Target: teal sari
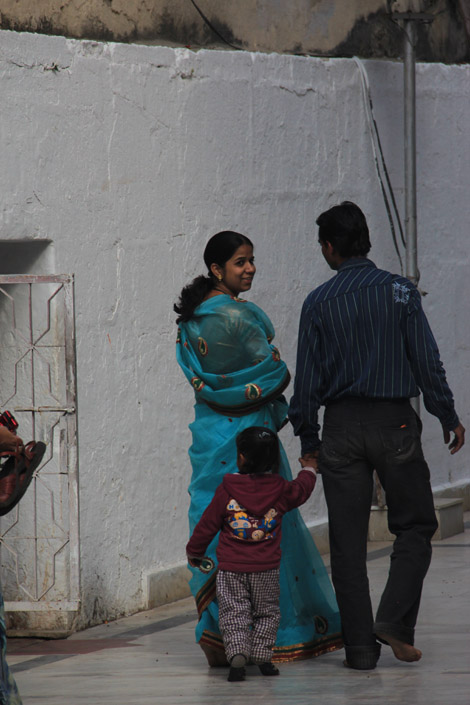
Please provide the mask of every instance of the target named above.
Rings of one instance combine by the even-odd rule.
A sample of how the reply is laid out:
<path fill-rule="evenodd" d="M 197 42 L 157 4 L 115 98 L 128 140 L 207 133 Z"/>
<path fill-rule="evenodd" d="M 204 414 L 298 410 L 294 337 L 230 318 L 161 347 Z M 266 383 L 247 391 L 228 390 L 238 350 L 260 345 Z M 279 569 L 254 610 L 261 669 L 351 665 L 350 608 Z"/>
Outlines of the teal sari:
<path fill-rule="evenodd" d="M 225 474 L 237 472 L 235 439 L 238 433 L 250 426 L 265 426 L 277 432 L 286 418 L 287 405 L 282 393 L 289 383 L 289 373 L 272 341 L 274 334 L 272 323 L 263 311 L 253 303 L 225 295 L 219 295 L 206 300 L 195 311 L 192 320 L 180 324 L 177 341 L 177 359 L 196 395 L 195 420 L 190 426 L 193 441 L 189 453 L 193 471 L 189 488 L 190 498 L 189 523 L 191 533 Z M 280 600 L 281 618 L 274 655 L 274 661 L 287 661 L 306 658 L 341 648 L 341 627 L 334 593 L 322 560 L 298 510 L 292 510 L 283 518 L 282 557 L 280 572 L 281 596 Z M 197 603 L 199 620 L 196 630 L 196 641 L 223 653 L 223 645 L 218 626 L 218 610 L 215 591 L 215 569 L 210 575 L 191 568 L 193 575 L 189 585 Z M 289 481 L 292 474 L 282 445 L 280 474 Z M 206 553 L 217 563 L 215 553 L 217 536 Z"/>

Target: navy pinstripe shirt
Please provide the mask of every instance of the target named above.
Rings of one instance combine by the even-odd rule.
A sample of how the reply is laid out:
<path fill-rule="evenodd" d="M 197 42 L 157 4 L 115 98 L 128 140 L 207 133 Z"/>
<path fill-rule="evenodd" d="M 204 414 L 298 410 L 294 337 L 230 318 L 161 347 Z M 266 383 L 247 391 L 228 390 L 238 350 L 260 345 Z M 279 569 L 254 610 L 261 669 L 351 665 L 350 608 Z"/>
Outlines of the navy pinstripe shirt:
<path fill-rule="evenodd" d="M 378 269 L 373 262 L 365 258 L 352 258 L 342 264 L 333 278 L 310 293 L 304 302 L 300 321 L 294 394 L 288 412 L 296 435 L 300 435 L 303 454 L 319 447 L 318 410 L 320 406 L 345 397 L 358 397 L 376 399 L 405 399 L 417 396 L 422 390 L 425 408 L 438 418 L 446 429 L 453 430 L 459 422 L 436 343 L 422 308 L 420 294 L 412 283 L 403 277 Z"/>

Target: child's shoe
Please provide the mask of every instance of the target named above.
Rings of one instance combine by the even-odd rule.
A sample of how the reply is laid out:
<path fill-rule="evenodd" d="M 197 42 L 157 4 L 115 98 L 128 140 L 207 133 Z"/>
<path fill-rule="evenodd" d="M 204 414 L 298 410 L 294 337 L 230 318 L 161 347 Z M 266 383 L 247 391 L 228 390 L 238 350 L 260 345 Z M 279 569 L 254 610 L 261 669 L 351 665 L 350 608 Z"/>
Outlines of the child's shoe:
<path fill-rule="evenodd" d="M 259 669 L 264 676 L 276 676 L 280 674 L 280 672 L 278 668 L 273 665 L 274 664 L 270 662 L 266 662 L 264 663 L 258 664 Z"/>
<path fill-rule="evenodd" d="M 240 681 L 245 681 L 245 673 L 246 657 L 242 654 L 236 654 L 231 660 L 230 665 L 230 669 L 229 674 L 227 680 L 231 682 Z"/>

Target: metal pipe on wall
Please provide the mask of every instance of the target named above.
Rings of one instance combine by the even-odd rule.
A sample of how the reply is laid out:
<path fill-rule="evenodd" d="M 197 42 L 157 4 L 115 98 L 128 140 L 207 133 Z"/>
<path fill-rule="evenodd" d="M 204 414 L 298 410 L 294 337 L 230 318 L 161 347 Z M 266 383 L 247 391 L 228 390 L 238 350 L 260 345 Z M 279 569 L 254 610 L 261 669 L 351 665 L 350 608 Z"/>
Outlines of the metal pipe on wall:
<path fill-rule="evenodd" d="M 406 245 L 406 276 L 417 286 L 419 277 L 417 262 L 417 210 L 416 187 L 416 102 L 415 79 L 415 45 L 416 29 L 414 20 L 404 20 L 404 27 L 405 34 L 404 41 L 404 147 L 405 153 L 404 157 L 405 163 L 405 223 Z"/>
<path fill-rule="evenodd" d="M 405 176 L 405 203 L 406 277 L 416 285 L 418 285 L 419 277 L 417 258 L 417 209 L 416 186 L 416 104 L 415 61 L 415 49 L 416 27 L 414 19 L 406 19 L 403 24 L 405 33 L 404 40 L 404 154 Z M 419 396 L 410 400 L 415 411 L 419 416 L 420 410 Z"/>

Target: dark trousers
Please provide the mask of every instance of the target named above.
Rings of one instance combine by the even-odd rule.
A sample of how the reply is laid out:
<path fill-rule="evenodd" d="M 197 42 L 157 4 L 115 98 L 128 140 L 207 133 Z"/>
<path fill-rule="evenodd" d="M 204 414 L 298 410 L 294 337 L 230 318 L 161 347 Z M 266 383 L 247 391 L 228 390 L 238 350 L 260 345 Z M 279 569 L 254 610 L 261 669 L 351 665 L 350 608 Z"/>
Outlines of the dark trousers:
<path fill-rule="evenodd" d="M 420 601 L 423 581 L 431 561 L 431 539 L 437 527 L 429 471 L 421 447 L 421 422 L 408 401 L 391 401 L 348 399 L 327 405 L 325 412 L 319 462 L 328 509 L 332 576 L 340 612 L 346 652 L 358 652 L 377 643 L 374 634 L 383 632 L 410 644 L 414 644 L 414 632 Z M 367 538 L 375 468 L 386 494 L 389 530 L 395 535 L 388 579 L 378 609 L 374 624 L 366 565 Z"/>

